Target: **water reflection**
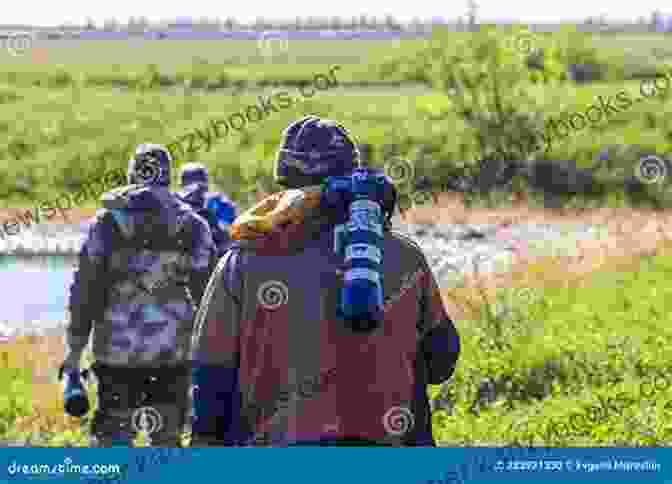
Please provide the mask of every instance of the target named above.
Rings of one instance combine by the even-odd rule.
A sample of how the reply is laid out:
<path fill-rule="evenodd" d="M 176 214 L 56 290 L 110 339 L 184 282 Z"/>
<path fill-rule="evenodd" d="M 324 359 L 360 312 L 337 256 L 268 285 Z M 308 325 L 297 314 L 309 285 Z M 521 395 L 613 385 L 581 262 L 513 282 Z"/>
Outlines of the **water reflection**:
<path fill-rule="evenodd" d="M 26 256 L 0 255 L 0 288 L 3 292 L 2 299 L 3 303 L 0 321 L 10 328 L 23 332 L 30 329 L 32 325 L 40 322 L 39 326 L 52 327 L 65 321 L 68 290 L 72 281 L 73 271 L 77 258 L 73 256 L 54 255 L 48 256 Z"/>

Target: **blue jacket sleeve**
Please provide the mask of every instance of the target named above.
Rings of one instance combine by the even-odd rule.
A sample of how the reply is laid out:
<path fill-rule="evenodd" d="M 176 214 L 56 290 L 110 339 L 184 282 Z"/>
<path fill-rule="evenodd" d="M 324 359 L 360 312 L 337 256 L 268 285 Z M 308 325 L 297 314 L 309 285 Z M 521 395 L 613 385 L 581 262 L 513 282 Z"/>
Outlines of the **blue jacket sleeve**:
<path fill-rule="evenodd" d="M 420 343 L 421 357 L 426 361 L 428 384 L 441 384 L 452 376 L 460 354 L 460 338 L 453 322 L 446 312 L 437 283 L 431 271 L 427 265 L 422 291 L 422 319 L 420 323 L 421 339 Z"/>
<path fill-rule="evenodd" d="M 460 351 L 460 339 L 452 321 L 447 319 L 440 324 L 433 328 L 422 340 L 422 350 L 423 356 L 427 364 L 428 380 L 430 384 L 440 384 L 447 380 L 452 376 L 458 360 Z"/>

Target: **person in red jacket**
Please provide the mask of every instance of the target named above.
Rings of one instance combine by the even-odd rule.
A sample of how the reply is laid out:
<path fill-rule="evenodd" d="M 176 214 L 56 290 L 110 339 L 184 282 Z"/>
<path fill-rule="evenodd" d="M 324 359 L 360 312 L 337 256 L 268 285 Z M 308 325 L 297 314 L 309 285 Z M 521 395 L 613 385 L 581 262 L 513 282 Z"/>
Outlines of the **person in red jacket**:
<path fill-rule="evenodd" d="M 392 207 L 385 207 L 387 224 L 384 231 L 382 273 L 385 299 L 382 324 L 368 333 L 355 331 L 336 316 L 345 258 L 334 251 L 335 229 L 344 220 L 321 208 L 306 215 L 300 222 L 290 224 L 261 237 L 234 243 L 223 256 L 209 283 L 198 313 L 192 351 L 194 394 L 194 419 L 192 423 L 192 446 L 243 445 L 295 446 L 300 445 L 434 446 L 426 385 L 444 383 L 453 373 L 460 351 L 459 335 L 446 312 L 436 282 L 423 252 L 413 241 L 390 230 Z M 288 126 L 277 160 L 276 180 L 289 189 L 319 185 L 329 176 L 349 175 L 359 164 L 357 147 L 350 133 L 337 123 L 310 115 Z"/>

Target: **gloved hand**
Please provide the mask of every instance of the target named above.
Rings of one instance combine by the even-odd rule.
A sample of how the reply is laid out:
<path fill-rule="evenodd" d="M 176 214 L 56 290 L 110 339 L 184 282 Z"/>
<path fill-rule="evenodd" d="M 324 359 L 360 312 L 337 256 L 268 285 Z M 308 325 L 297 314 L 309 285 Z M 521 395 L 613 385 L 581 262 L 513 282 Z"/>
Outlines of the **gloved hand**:
<path fill-rule="evenodd" d="M 64 380 L 63 386 L 64 396 L 64 408 L 66 413 L 74 417 L 81 417 L 87 414 L 89 410 L 89 403 L 87 393 L 82 383 L 82 379 L 87 380 L 89 375 L 88 369 L 82 371 L 78 368 L 74 368 L 67 366 L 65 362 L 59 369 L 58 380 Z"/>
<path fill-rule="evenodd" d="M 80 376 L 85 380 L 88 380 L 89 376 L 89 369 L 80 370 L 78 366 L 74 367 L 65 362 L 58 368 L 58 381 L 62 380 L 66 372 L 79 372 Z"/>

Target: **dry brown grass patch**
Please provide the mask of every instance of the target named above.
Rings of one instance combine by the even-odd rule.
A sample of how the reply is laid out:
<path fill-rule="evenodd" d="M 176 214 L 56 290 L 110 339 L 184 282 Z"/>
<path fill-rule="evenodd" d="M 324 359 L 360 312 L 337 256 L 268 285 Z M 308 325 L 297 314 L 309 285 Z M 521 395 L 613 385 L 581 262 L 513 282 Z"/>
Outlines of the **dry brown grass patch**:
<path fill-rule="evenodd" d="M 51 433 L 59 433 L 78 430 L 81 426 L 81 420 L 70 417 L 64 413 L 61 384 L 56 379 L 58 368 L 64 358 L 64 346 L 62 337 L 52 336 L 28 336 L 18 338 L 13 342 L 3 345 L 0 349 L 4 366 L 11 369 L 30 368 L 33 372 L 33 380 L 30 386 L 31 411 L 30 415 L 17 419 L 12 430 L 20 433 L 40 435 Z"/>

